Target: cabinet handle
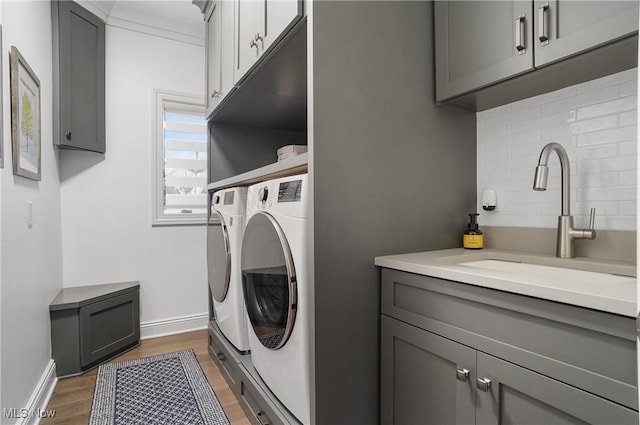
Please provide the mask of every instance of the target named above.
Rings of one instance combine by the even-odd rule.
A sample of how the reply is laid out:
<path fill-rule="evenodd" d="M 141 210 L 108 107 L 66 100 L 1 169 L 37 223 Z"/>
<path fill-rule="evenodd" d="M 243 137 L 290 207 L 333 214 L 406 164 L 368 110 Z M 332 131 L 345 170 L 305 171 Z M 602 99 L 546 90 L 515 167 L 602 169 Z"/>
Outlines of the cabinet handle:
<path fill-rule="evenodd" d="M 270 422 L 264 411 L 261 411 L 256 414 L 256 417 L 258 421 L 261 425 L 270 425 Z M 265 419 L 262 418 L 264 417 Z"/>
<path fill-rule="evenodd" d="M 226 359 L 225 355 L 221 352 L 217 353 L 216 352 L 216 357 L 222 362 L 224 362 Z"/>
<path fill-rule="evenodd" d="M 67 140 L 69 140 L 69 142 L 72 138 L 72 133 L 71 131 L 67 131 L 65 135 Z"/>
<path fill-rule="evenodd" d="M 485 392 L 489 392 L 489 391 L 491 387 L 491 380 L 487 378 L 478 378 L 476 384 L 478 389 Z"/>
<path fill-rule="evenodd" d="M 214 91 L 211 95 L 212 100 L 213 98 L 217 98 L 219 97 L 221 93 L 220 91 L 214 90 Z"/>
<path fill-rule="evenodd" d="M 250 42 L 250 46 L 251 48 L 256 47 L 257 47 L 257 44 L 255 40 L 251 40 Z"/>
<path fill-rule="evenodd" d="M 548 31 L 549 27 L 548 22 L 548 15 L 547 11 L 549 8 L 549 3 L 546 3 L 539 7 L 538 12 L 538 37 L 542 47 L 549 44 L 549 36 Z"/>
<path fill-rule="evenodd" d="M 521 15 L 515 19 L 515 47 L 517 51 L 520 55 L 525 53 L 526 51 L 524 40 L 525 23 L 526 15 Z"/>
<path fill-rule="evenodd" d="M 456 377 L 459 381 L 463 382 L 467 382 L 469 378 L 470 374 L 470 372 L 468 369 L 462 368 L 460 370 L 460 368 L 456 370 Z"/>

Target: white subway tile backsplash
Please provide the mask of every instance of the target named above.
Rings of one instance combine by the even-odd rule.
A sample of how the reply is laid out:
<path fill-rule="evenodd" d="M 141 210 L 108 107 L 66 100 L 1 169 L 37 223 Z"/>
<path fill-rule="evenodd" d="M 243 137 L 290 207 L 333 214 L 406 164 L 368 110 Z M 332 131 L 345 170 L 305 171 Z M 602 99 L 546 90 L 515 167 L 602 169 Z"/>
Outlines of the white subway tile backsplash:
<path fill-rule="evenodd" d="M 637 184 L 637 170 L 631 170 L 629 171 L 623 171 L 619 172 L 618 180 L 620 185 L 628 186 L 632 186 Z"/>
<path fill-rule="evenodd" d="M 617 172 L 610 172 L 606 173 L 579 174 L 572 178 L 571 184 L 575 187 L 602 187 L 615 186 L 619 184 L 619 176 Z"/>
<path fill-rule="evenodd" d="M 629 96 L 607 102 L 600 103 L 577 109 L 577 119 L 580 120 L 596 117 L 633 110 L 637 109 L 637 95 Z"/>
<path fill-rule="evenodd" d="M 581 93 L 592 90 L 615 85 L 620 85 L 628 81 L 633 80 L 637 80 L 637 69 L 636 68 L 613 74 L 574 86 L 577 93 Z"/>
<path fill-rule="evenodd" d="M 637 140 L 637 130 L 636 126 L 627 126 L 625 127 L 620 127 L 615 129 L 599 131 L 596 132 L 578 135 L 577 142 L 578 147 L 592 145 L 608 143 L 617 143 L 627 141 Z"/>
<path fill-rule="evenodd" d="M 575 86 L 478 113 L 477 118 L 477 164 L 478 210 L 481 214 L 480 223 L 484 225 L 503 226 L 556 227 L 561 205 L 559 160 L 552 154 L 549 164 L 549 180 L 547 192 L 532 191 L 534 173 L 542 146 L 549 142 L 559 142 L 567 150 L 571 163 L 571 208 L 577 226 L 586 226 L 590 208 L 595 207 L 597 211 L 596 229 L 636 230 L 637 197 L 637 70 L 633 69 Z M 487 213 L 481 209 L 481 193 L 484 188 L 497 190 L 500 195 L 498 210 Z"/>
<path fill-rule="evenodd" d="M 637 115 L 638 115 L 636 110 L 631 110 L 633 111 L 629 111 L 621 113 L 620 112 L 619 119 L 619 124 L 621 127 L 625 126 L 636 125 L 637 123 Z"/>
<path fill-rule="evenodd" d="M 597 104 L 612 100 L 619 97 L 619 86 L 612 86 L 582 93 L 555 101 L 547 103 L 541 104 L 541 115 L 553 115 L 570 110 L 590 105 Z"/>
<path fill-rule="evenodd" d="M 633 95 L 637 94 L 637 79 L 635 80 L 628 81 L 620 85 L 620 95 L 623 96 Z"/>

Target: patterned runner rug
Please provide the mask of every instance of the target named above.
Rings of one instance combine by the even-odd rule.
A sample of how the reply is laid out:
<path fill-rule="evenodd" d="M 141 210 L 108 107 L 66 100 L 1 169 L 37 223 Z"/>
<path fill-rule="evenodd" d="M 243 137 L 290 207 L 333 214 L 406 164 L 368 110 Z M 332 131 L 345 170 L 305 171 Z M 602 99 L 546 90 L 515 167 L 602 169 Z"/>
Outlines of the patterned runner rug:
<path fill-rule="evenodd" d="M 104 364 L 99 367 L 90 416 L 89 425 L 229 425 L 229 421 L 205 376 L 192 350 L 171 353 L 122 362 Z"/>

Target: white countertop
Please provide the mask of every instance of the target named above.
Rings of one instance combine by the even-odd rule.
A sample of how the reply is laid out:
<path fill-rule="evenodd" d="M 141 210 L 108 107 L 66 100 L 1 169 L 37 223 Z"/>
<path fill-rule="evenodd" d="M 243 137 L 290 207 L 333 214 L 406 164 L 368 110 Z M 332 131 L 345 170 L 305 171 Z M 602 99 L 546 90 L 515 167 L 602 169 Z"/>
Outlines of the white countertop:
<path fill-rule="evenodd" d="M 374 262 L 377 266 L 455 281 L 474 285 L 573 305 L 636 318 L 636 267 L 633 263 L 601 260 L 587 258 L 561 259 L 550 255 L 490 249 L 476 250 L 459 249 L 452 249 L 376 257 Z M 499 271 L 483 267 L 483 262 L 490 265 L 491 261 L 481 260 L 499 260 L 513 263 L 513 267 L 505 267 Z M 539 274 L 526 274 L 518 271 L 518 263 L 534 264 Z M 581 271 L 568 278 L 556 267 Z M 608 283 L 597 282 L 599 277 Z"/>

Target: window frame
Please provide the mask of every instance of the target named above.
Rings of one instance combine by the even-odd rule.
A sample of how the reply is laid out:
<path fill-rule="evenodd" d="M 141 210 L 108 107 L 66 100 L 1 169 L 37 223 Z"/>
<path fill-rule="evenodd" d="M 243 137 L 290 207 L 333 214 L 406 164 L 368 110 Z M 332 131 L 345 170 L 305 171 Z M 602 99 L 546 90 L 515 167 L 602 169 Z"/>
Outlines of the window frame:
<path fill-rule="evenodd" d="M 195 106 L 202 108 L 204 118 L 205 103 L 202 96 L 184 93 L 159 90 L 154 90 L 154 99 L 155 103 L 153 124 L 154 128 L 152 140 L 153 145 L 152 148 L 152 213 L 151 222 L 152 226 L 191 225 L 207 225 L 209 206 L 209 195 L 205 184 L 205 196 L 207 200 L 204 213 L 184 215 L 180 214 L 168 214 L 164 213 L 164 192 L 165 188 L 164 177 L 164 148 L 165 144 L 164 137 L 164 102 L 178 103 Z M 207 168 L 207 182 L 209 171 Z"/>

